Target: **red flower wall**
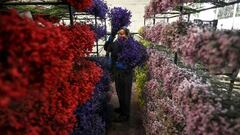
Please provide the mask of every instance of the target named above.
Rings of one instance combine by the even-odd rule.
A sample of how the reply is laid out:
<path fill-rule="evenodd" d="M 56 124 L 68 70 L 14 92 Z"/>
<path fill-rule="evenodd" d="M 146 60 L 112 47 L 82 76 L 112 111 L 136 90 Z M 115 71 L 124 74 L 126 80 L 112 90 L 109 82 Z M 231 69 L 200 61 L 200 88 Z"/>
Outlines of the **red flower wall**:
<path fill-rule="evenodd" d="M 80 57 L 87 56 L 93 45 L 94 41 L 94 34 L 87 25 L 77 24 L 71 27 L 65 26 L 55 26 L 51 23 L 39 18 L 38 23 L 26 18 L 20 18 L 14 10 L 8 13 L 0 15 L 0 72 L 0 133 L 8 135 L 20 135 L 24 134 L 29 135 L 37 135 L 42 134 L 53 135 L 57 134 L 62 135 L 69 134 L 73 128 L 75 121 L 74 112 L 78 104 L 82 104 L 89 99 L 96 84 L 99 80 L 102 72 L 100 68 L 94 63 L 86 60 Z"/>

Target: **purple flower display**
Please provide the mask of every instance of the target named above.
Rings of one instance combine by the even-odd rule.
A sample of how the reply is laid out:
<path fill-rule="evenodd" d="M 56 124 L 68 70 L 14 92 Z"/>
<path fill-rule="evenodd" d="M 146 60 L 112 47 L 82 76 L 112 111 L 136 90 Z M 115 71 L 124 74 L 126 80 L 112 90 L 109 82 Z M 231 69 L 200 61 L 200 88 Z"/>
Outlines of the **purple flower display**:
<path fill-rule="evenodd" d="M 96 27 L 92 25 L 91 26 L 92 28 L 95 33 L 96 39 L 98 40 L 102 38 L 107 34 L 106 27 L 101 25 L 97 25 Z"/>
<path fill-rule="evenodd" d="M 106 127 L 107 121 L 109 115 L 106 113 L 108 113 L 107 108 L 108 97 L 107 93 L 109 89 L 110 77 L 108 71 L 104 70 L 103 76 L 102 77 L 99 83 L 97 84 L 95 89 L 93 95 L 92 99 L 77 108 L 76 113 L 77 120 L 77 124 L 73 131 L 72 135 L 103 135 L 107 132 L 105 131 Z M 104 59 L 102 58 L 89 58 L 93 60 L 104 69 L 104 62 L 103 64 Z"/>
<path fill-rule="evenodd" d="M 131 37 L 126 40 L 124 40 L 118 39 L 117 42 L 119 42 L 120 45 L 122 45 L 122 50 L 118 55 L 118 59 L 117 61 L 122 63 L 126 65 L 130 68 L 135 68 L 135 67 L 140 65 L 143 64 L 147 57 L 147 55 L 145 47 L 138 42 L 132 38 Z"/>
<path fill-rule="evenodd" d="M 101 18 L 101 19 L 105 19 L 106 17 L 106 15 L 108 11 L 108 7 L 106 3 L 102 0 L 93 0 L 93 4 L 90 8 L 86 9 L 86 13 L 87 12 L 91 14 Z"/>
<path fill-rule="evenodd" d="M 91 29 L 95 32 L 95 38 L 98 40 L 102 38 L 107 34 L 106 27 L 106 26 L 99 25 L 95 26 L 94 25 L 90 25 Z"/>
<path fill-rule="evenodd" d="M 129 10 L 121 8 L 122 7 L 113 7 L 115 8 L 111 9 L 110 13 L 108 15 L 110 19 L 112 27 L 112 32 L 116 32 L 117 31 L 122 27 L 126 26 L 126 27 L 130 25 L 131 21 L 130 20 L 132 16 L 131 12 Z"/>

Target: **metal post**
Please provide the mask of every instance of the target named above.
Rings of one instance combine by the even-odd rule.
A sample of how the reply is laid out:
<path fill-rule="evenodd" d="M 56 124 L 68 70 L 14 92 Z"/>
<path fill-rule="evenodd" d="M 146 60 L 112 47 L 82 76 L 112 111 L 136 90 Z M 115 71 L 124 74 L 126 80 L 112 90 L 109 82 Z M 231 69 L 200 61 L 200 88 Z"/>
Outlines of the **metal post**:
<path fill-rule="evenodd" d="M 97 56 L 99 56 L 99 51 L 98 44 L 98 40 L 96 36 L 96 46 L 97 52 Z M 97 17 L 95 15 L 95 30 L 97 27 Z"/>
<path fill-rule="evenodd" d="M 237 5 L 239 4 L 234 4 L 234 11 L 232 19 L 232 31 L 234 28 L 234 23 L 236 15 Z"/>
<path fill-rule="evenodd" d="M 179 21 L 182 21 L 183 11 L 183 0 L 180 0 L 180 12 Z"/>
<path fill-rule="evenodd" d="M 153 25 L 155 25 L 155 20 L 156 22 L 155 18 L 156 20 L 155 16 L 156 18 L 156 3 L 155 1 L 153 7 L 154 5 L 153 10 L 154 10 L 153 21 Z"/>
<path fill-rule="evenodd" d="M 180 0 L 180 13 L 179 20 L 180 22 L 184 19 L 182 17 L 183 15 L 183 0 Z M 178 62 L 178 55 L 176 51 L 174 54 L 174 63 L 177 64 Z"/>
<path fill-rule="evenodd" d="M 234 85 L 235 79 L 236 78 L 231 78 L 229 86 L 228 95 L 229 98 L 231 98 L 232 93 Z"/>
<path fill-rule="evenodd" d="M 188 14 L 188 20 L 186 21 L 190 22 L 190 20 L 191 14 Z"/>
<path fill-rule="evenodd" d="M 73 25 L 73 18 L 72 9 L 71 5 L 68 5 L 69 11 L 70 24 L 71 25 Z"/>
<path fill-rule="evenodd" d="M 174 54 L 174 62 L 177 66 L 178 59 L 178 56 L 176 51 Z"/>
<path fill-rule="evenodd" d="M 230 82 L 228 91 L 228 95 L 229 99 L 231 98 L 233 89 L 234 87 L 234 83 L 239 73 L 239 68 L 236 68 L 236 69 L 232 71 L 231 75 L 229 76 L 230 78 Z"/>
<path fill-rule="evenodd" d="M 156 22 L 155 18 L 156 16 L 154 12 L 153 21 L 153 25 L 155 25 L 155 20 Z"/>
<path fill-rule="evenodd" d="M 104 22 L 106 35 L 105 36 L 105 42 L 107 39 L 107 21 L 105 17 Z"/>

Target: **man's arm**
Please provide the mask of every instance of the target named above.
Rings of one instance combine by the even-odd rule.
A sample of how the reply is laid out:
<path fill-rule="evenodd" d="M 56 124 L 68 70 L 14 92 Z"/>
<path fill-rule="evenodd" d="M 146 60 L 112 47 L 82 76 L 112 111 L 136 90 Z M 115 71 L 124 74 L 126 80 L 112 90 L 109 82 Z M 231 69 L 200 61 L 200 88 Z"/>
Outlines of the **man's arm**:
<path fill-rule="evenodd" d="M 112 31 L 112 32 L 108 39 L 105 43 L 104 46 L 104 50 L 107 51 L 110 44 L 111 45 L 113 43 L 113 39 L 114 40 L 117 33 L 116 31 Z"/>

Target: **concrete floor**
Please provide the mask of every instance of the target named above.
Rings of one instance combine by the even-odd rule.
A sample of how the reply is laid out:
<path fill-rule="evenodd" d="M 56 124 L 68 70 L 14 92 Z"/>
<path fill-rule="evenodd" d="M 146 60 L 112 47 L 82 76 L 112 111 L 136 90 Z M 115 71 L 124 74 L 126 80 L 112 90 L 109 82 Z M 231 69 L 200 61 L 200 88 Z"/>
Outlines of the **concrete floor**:
<path fill-rule="evenodd" d="M 131 110 L 130 119 L 128 122 L 120 123 L 116 123 L 112 122 L 110 127 L 109 128 L 107 132 L 107 135 L 145 135 L 145 133 L 144 129 L 142 125 L 141 111 L 139 105 L 138 107 L 135 91 L 135 85 L 133 85 L 131 101 Z M 117 108 L 118 106 L 118 100 L 114 86 L 114 84 L 112 84 L 113 88 L 113 95 L 111 101 L 111 105 L 112 103 L 113 108 Z M 113 118 L 116 114 L 113 113 Z"/>

